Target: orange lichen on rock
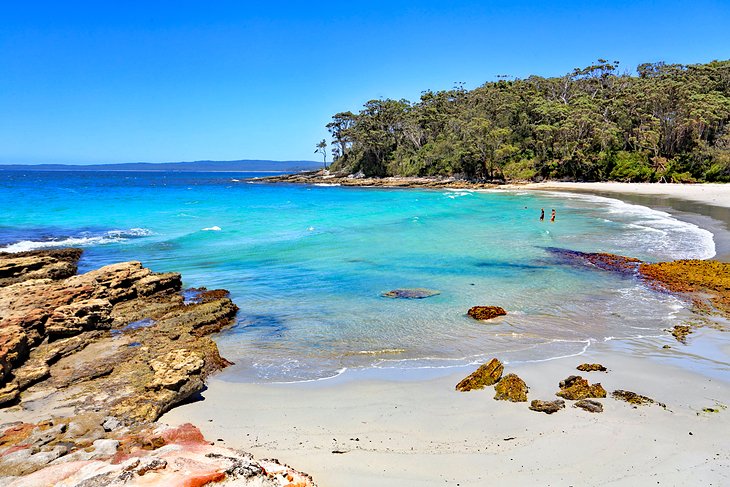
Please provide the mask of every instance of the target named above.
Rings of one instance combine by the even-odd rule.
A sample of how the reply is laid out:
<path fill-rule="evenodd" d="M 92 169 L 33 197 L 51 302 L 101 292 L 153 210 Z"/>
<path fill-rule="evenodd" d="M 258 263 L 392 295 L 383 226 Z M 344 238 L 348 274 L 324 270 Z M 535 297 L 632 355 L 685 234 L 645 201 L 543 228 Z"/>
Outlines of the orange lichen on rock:
<path fill-rule="evenodd" d="M 456 390 L 464 392 L 476 389 L 482 389 L 486 386 L 492 385 L 498 382 L 501 378 L 504 368 L 502 363 L 498 359 L 494 358 L 487 363 L 482 365 L 474 372 L 465 378 L 456 385 Z"/>
<path fill-rule="evenodd" d="M 673 292 L 682 293 L 707 293 L 711 295 L 710 302 L 715 308 L 730 317 L 730 264 L 711 260 L 677 260 L 677 261 L 652 264 L 641 264 L 639 268 L 640 275 L 646 280 L 655 285 Z M 701 304 L 701 301 L 695 300 L 696 304 Z"/>
<path fill-rule="evenodd" d="M 511 373 L 504 377 L 496 384 L 495 389 L 496 393 L 494 397 L 495 400 L 507 400 L 513 402 L 526 402 L 527 400 L 528 387 L 524 381 L 516 375 Z"/>
<path fill-rule="evenodd" d="M 471 317 L 478 320 L 488 320 L 500 316 L 506 315 L 507 313 L 503 308 L 496 306 L 474 306 L 468 310 L 467 314 Z"/>
<path fill-rule="evenodd" d="M 592 385 L 585 379 L 579 376 L 570 376 L 559 383 L 560 390 L 555 395 L 571 400 L 577 400 L 589 398 L 606 398 L 606 392 L 600 383 L 592 384 Z"/>

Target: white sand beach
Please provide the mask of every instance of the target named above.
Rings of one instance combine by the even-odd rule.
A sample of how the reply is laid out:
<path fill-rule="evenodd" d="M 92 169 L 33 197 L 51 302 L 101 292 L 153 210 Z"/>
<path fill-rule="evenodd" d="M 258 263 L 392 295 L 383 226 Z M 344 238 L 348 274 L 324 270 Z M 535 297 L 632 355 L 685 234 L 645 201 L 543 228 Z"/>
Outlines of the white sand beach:
<path fill-rule="evenodd" d="M 623 342 L 619 340 L 592 344 L 584 355 L 532 363 L 507 364 L 505 373 L 515 372 L 529 384 L 529 399 L 554 400 L 559 381 L 575 373 L 602 384 L 609 393 L 602 413 L 592 413 L 572 407 L 572 401 L 566 401 L 566 408 L 550 415 L 529 410 L 528 403 L 495 402 L 493 388 L 465 393 L 454 391 L 454 385 L 475 368 L 431 371 L 429 375 L 391 370 L 347 373 L 335 379 L 300 384 L 244 384 L 227 381 L 225 373 L 211 380 L 202 400 L 177 407 L 161 418 L 169 424 L 196 423 L 209 440 L 250 451 L 259 456 L 279 457 L 296 468 L 310 473 L 321 486 L 557 485 L 643 485 L 721 486 L 730 484 L 730 343 L 726 332 L 704 327 L 691 335 L 686 346 L 669 335 Z M 669 196 L 724 207 L 730 207 L 730 185 L 630 185 L 615 183 L 551 183 L 518 186 L 522 189 L 569 190 Z M 666 404 L 666 409 L 658 405 L 633 406 L 609 396 L 616 389 L 630 390 Z M 584 362 L 604 364 L 609 372 L 577 372 L 575 367 Z"/>

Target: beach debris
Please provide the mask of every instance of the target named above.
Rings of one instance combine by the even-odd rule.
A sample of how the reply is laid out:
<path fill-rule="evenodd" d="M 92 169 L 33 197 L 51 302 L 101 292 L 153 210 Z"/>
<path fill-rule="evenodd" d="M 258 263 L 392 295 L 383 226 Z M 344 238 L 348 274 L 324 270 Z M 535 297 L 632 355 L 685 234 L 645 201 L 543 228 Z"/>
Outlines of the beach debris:
<path fill-rule="evenodd" d="M 500 316 L 506 315 L 507 313 L 504 309 L 498 306 L 474 306 L 468 310 L 467 315 L 477 320 L 489 320 L 494 318 Z"/>
<path fill-rule="evenodd" d="M 528 388 L 525 382 L 515 374 L 511 373 L 502 378 L 495 386 L 496 393 L 494 397 L 495 400 L 505 400 L 513 402 L 526 402 L 527 398 Z"/>
<path fill-rule="evenodd" d="M 489 362 L 482 365 L 474 372 L 465 378 L 456 385 L 456 390 L 464 392 L 477 389 L 483 389 L 484 387 L 493 385 L 501 379 L 504 368 L 502 363 L 496 358 L 492 358 Z"/>
<path fill-rule="evenodd" d="M 588 399 L 579 400 L 573 404 L 573 407 L 580 408 L 592 413 L 599 413 L 603 412 L 603 407 L 602 403 L 594 400 Z"/>
<path fill-rule="evenodd" d="M 661 348 L 666 349 L 670 349 L 673 348 L 669 345 L 665 345 Z"/>
<path fill-rule="evenodd" d="M 676 340 L 686 345 L 686 340 L 688 335 L 692 333 L 692 328 L 688 325 L 675 325 L 673 329 L 669 332 L 674 336 Z"/>
<path fill-rule="evenodd" d="M 398 299 L 423 299 L 441 294 L 440 291 L 423 288 L 403 288 L 401 289 L 396 289 L 380 294 L 384 297 Z"/>
<path fill-rule="evenodd" d="M 565 407 L 565 400 L 560 400 L 551 401 L 533 400 L 530 405 L 528 409 L 539 412 L 543 412 L 547 414 L 552 414 L 556 412 Z"/>
<path fill-rule="evenodd" d="M 607 372 L 607 368 L 604 366 L 600 364 L 595 363 L 591 364 L 585 363 L 578 366 L 577 365 L 577 370 L 581 371 L 586 372 L 596 371 Z"/>
<path fill-rule="evenodd" d="M 571 400 L 577 400 L 589 398 L 602 398 L 606 397 L 606 392 L 599 382 L 592 385 L 585 379 L 580 376 L 572 375 L 559 383 L 560 391 L 557 392 L 556 395 L 563 398 Z"/>
<path fill-rule="evenodd" d="M 636 393 L 631 391 L 623 390 L 616 390 L 611 393 L 611 396 L 615 399 L 624 401 L 635 406 L 642 405 L 652 404 L 656 404 L 662 407 L 666 408 L 665 404 L 658 402 L 650 398 Z"/>

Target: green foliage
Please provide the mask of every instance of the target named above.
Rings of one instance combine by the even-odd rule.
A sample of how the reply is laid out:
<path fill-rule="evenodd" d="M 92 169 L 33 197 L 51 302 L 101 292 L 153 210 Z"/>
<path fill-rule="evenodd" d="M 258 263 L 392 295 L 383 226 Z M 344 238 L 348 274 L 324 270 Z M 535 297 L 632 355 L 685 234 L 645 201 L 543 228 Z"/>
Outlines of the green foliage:
<path fill-rule="evenodd" d="M 625 182 L 650 182 L 654 176 L 654 171 L 651 167 L 645 154 L 637 152 L 632 153 L 625 151 L 620 151 L 614 155 L 614 167 L 610 174 L 610 179 Z"/>
<path fill-rule="evenodd" d="M 368 175 L 453 175 L 480 180 L 558 178 L 575 180 L 668 181 L 727 181 L 730 177 L 730 60 L 694 65 L 641 64 L 637 70 L 638 76 L 618 73 L 618 63 L 600 59 L 595 64 L 556 78 L 531 77 L 509 81 L 490 82 L 470 91 L 458 86 L 453 90 L 423 93 L 419 102 L 385 99 L 368 101 L 359 113 L 343 112 L 336 114 L 327 126 L 332 136 L 333 170 L 353 172 L 361 170 Z"/>

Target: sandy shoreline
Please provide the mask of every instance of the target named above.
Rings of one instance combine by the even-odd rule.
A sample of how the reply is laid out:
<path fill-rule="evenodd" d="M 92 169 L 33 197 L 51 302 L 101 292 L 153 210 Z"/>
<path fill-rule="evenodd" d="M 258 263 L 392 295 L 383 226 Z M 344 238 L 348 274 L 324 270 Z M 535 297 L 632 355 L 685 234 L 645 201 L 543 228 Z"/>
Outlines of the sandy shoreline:
<path fill-rule="evenodd" d="M 434 372 L 435 377 L 390 371 L 347 374 L 332 380 L 295 384 L 246 384 L 227 381 L 225 373 L 212 379 L 201 401 L 177 407 L 161 418 L 163 422 L 178 424 L 190 421 L 200 426 L 205 436 L 227 446 L 247 449 L 255 454 L 277 457 L 312 475 L 321 486 L 358 485 L 398 486 L 465 485 L 727 485 L 730 479 L 730 409 L 730 345 L 724 332 L 702 327 L 684 346 L 668 334 L 639 340 L 593 343 L 584 355 L 534 363 L 507 364 L 505 372 L 516 372 L 530 387 L 529 399 L 554 400 L 559 381 L 577 372 L 574 367 L 583 362 L 599 362 L 609 367 L 609 373 L 580 373 L 592 382 L 601 382 L 607 390 L 628 389 L 666 403 L 667 410 L 655 405 L 635 407 L 611 398 L 603 399 L 604 413 L 593 414 L 569 406 L 552 416 L 527 410 L 527 404 L 493 401 L 493 388 L 465 393 L 454 392 L 454 385 L 474 368 L 451 369 Z M 618 183 L 552 183 L 522 186 L 518 189 L 586 191 L 622 197 L 645 196 L 678 199 L 725 208 L 730 207 L 730 185 L 625 185 Z M 704 412 L 707 407 L 720 412 Z"/>

